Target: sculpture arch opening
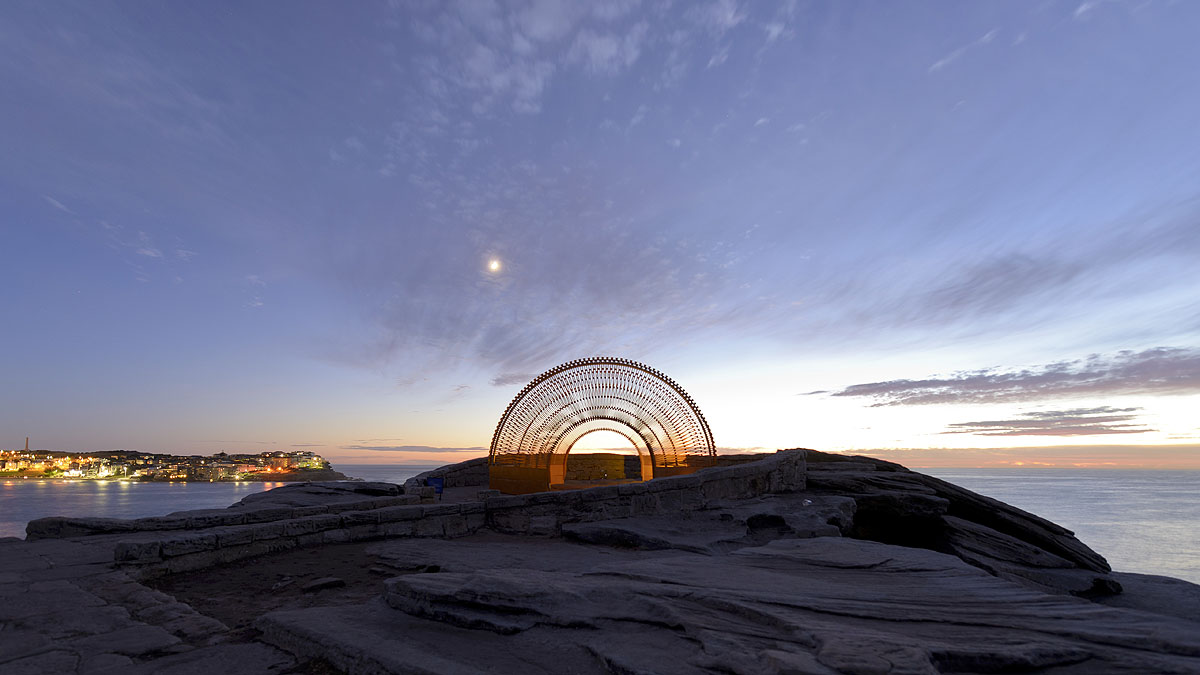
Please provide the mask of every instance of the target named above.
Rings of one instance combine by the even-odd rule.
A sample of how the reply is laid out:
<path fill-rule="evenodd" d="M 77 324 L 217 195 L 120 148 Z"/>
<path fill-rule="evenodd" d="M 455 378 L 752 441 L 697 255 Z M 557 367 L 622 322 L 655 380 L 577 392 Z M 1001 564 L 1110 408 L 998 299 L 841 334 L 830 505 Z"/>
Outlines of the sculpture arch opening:
<path fill-rule="evenodd" d="M 548 490 L 566 484 L 566 458 L 581 438 L 598 431 L 616 432 L 627 439 L 640 454 L 642 480 L 688 473 L 713 464 L 716 451 L 710 428 L 694 401 L 678 384 L 660 372 L 641 363 L 621 358 L 597 357 L 571 361 L 544 372 L 524 387 L 507 407 L 496 428 L 489 455 L 489 485 L 505 493 L 516 494 Z"/>
<path fill-rule="evenodd" d="M 564 459 L 565 473 L 564 488 L 582 488 L 605 484 L 618 484 L 643 481 L 651 478 L 653 473 L 650 454 L 626 433 L 605 429 L 596 429 L 582 436 L 565 452 Z"/>

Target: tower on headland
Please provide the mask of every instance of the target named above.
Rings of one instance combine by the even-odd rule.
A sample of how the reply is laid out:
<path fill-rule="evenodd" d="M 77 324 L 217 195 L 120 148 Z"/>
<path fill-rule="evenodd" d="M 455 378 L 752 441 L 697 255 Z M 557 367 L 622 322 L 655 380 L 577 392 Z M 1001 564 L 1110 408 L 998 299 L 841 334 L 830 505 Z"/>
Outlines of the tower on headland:
<path fill-rule="evenodd" d="M 25 446 L 24 450 L 27 454 L 29 451 L 29 437 L 26 437 L 25 442 Z"/>

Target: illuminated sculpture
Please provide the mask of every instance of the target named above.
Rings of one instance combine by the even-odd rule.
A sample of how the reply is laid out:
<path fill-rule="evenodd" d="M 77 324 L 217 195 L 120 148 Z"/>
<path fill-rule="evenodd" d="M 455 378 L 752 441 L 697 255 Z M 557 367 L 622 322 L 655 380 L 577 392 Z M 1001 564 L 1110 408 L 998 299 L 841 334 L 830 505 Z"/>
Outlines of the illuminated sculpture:
<path fill-rule="evenodd" d="M 627 438 L 638 451 L 644 479 L 689 473 L 714 463 L 715 451 L 711 430 L 694 401 L 679 385 L 660 372 L 641 363 L 619 358 L 595 357 L 567 362 L 543 373 L 526 385 L 507 407 L 496 428 L 489 455 L 489 487 L 511 494 L 545 491 L 565 483 L 567 455 L 584 435 L 598 431 L 613 431 Z"/>

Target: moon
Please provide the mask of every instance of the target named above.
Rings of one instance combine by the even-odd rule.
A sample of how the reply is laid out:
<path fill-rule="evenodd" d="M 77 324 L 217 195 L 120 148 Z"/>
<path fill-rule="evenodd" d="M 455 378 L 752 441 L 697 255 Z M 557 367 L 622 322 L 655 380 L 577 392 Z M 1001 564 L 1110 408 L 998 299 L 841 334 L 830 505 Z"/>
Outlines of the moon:
<path fill-rule="evenodd" d="M 500 271 L 501 267 L 501 262 L 497 259 L 492 259 L 488 262 L 487 267 L 489 271 L 495 273 Z"/>

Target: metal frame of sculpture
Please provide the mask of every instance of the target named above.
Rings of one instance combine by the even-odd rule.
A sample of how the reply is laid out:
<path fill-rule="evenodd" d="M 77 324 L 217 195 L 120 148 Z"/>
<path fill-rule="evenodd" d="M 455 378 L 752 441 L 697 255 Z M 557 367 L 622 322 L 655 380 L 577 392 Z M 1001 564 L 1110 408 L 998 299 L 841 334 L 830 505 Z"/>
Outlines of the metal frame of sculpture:
<path fill-rule="evenodd" d="M 492 440 L 489 458 L 489 487 L 512 495 L 549 490 L 565 482 L 567 456 L 581 438 L 595 431 L 613 431 L 625 437 L 638 451 L 644 479 L 689 473 L 714 463 L 715 451 L 711 430 L 693 399 L 673 380 L 653 368 L 625 358 L 595 357 L 566 362 L 539 375 L 521 390 L 503 413 Z"/>

